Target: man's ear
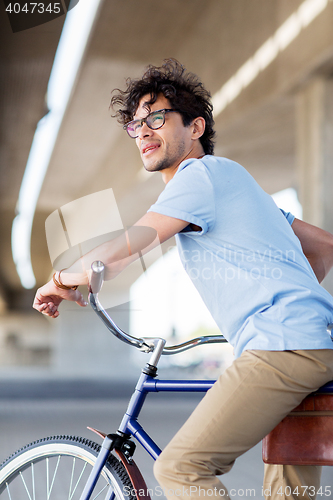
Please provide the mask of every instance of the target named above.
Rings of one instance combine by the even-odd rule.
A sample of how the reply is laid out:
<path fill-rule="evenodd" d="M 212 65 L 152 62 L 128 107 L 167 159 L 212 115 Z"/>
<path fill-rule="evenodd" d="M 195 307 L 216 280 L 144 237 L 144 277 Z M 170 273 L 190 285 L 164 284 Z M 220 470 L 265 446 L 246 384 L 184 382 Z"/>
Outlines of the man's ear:
<path fill-rule="evenodd" d="M 198 117 L 194 119 L 192 123 L 192 139 L 198 139 L 204 134 L 205 128 L 205 119 L 202 117 Z"/>

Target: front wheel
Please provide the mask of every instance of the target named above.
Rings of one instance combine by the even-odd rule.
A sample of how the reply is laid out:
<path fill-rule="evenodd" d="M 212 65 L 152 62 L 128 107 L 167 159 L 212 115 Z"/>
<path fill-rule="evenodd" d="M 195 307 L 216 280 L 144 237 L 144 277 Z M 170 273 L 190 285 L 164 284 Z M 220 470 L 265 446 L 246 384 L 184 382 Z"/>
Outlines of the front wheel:
<path fill-rule="evenodd" d="M 2 464 L 0 470 L 0 500 L 79 500 L 101 446 L 85 438 L 69 436 L 55 436 L 36 441 L 17 451 Z M 101 499 L 134 500 L 131 482 L 124 467 L 111 453 L 102 471 L 100 477 L 92 495 L 91 499 Z"/>

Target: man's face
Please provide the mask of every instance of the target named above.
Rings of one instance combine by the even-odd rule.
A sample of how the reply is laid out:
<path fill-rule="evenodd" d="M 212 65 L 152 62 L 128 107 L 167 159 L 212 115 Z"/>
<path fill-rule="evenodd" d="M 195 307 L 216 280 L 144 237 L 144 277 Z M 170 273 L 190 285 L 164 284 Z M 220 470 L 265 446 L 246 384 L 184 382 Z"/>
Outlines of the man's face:
<path fill-rule="evenodd" d="M 164 171 L 169 168 L 170 173 L 175 173 L 179 164 L 190 151 L 192 147 L 191 131 L 190 127 L 185 127 L 180 114 L 175 112 L 165 114 L 165 122 L 163 126 L 157 130 L 153 130 L 148 127 L 146 123 L 143 123 L 139 135 L 136 140 L 144 166 L 147 171 Z M 146 95 L 141 99 L 138 107 L 133 119 L 145 118 L 151 112 L 163 109 L 171 109 L 170 101 L 160 94 L 154 104 L 150 105 L 150 109 L 145 107 L 145 103 L 150 100 L 150 95 Z"/>

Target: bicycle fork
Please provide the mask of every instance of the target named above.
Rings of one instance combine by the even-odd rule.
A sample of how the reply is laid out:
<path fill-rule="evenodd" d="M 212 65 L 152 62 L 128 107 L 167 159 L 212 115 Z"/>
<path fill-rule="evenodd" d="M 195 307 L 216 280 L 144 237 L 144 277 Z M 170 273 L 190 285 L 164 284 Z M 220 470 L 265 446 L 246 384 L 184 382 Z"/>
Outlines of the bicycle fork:
<path fill-rule="evenodd" d="M 147 486 L 143 477 L 140 471 L 132 458 L 135 448 L 135 443 L 129 440 L 127 436 L 122 436 L 118 434 L 111 434 L 107 435 L 95 429 L 89 427 L 89 429 L 96 433 L 100 436 L 104 438 L 101 448 L 84 489 L 79 500 L 89 500 L 92 494 L 98 480 L 101 472 L 106 463 L 110 453 L 114 450 L 127 472 L 138 500 L 150 500 Z M 115 494 L 113 490 L 105 498 L 105 500 L 114 500 Z"/>
<path fill-rule="evenodd" d="M 156 376 L 157 370 L 157 365 L 165 343 L 165 339 L 155 339 L 155 348 L 149 361 L 143 370 L 128 406 L 127 411 L 122 421 L 117 434 L 106 434 L 91 428 L 90 429 L 104 438 L 101 448 L 84 489 L 79 500 L 89 500 L 97 483 L 100 474 L 107 461 L 109 454 L 114 449 L 128 473 L 138 500 L 150 500 L 150 496 L 145 482 L 138 468 L 132 458 L 135 448 L 135 443 L 128 439 L 131 435 L 135 435 L 138 430 L 137 425 L 145 437 L 145 444 L 153 446 L 150 453 L 155 460 L 161 451 L 143 430 L 136 421 L 144 403 L 147 393 L 144 389 L 145 382 L 150 378 Z M 115 494 L 112 490 L 109 495 L 105 500 L 114 500 Z M 141 499 L 141 492 L 145 493 Z M 132 427 L 135 421 L 137 426 Z"/>
<path fill-rule="evenodd" d="M 102 444 L 101 449 L 97 457 L 96 461 L 90 474 L 87 482 L 83 491 L 81 495 L 80 500 L 89 500 L 95 487 L 98 480 L 100 474 L 107 460 L 110 453 L 113 448 L 113 439 L 106 435 Z M 115 494 L 113 490 L 112 490 L 106 500 L 114 500 Z"/>

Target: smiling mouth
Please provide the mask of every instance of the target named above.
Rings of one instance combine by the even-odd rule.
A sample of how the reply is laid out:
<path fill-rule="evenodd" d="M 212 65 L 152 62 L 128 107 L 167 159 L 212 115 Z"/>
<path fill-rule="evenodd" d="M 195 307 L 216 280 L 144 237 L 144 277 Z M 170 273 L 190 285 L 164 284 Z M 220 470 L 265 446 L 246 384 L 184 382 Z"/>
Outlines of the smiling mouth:
<path fill-rule="evenodd" d="M 144 155 L 160 147 L 158 146 L 160 145 L 149 145 L 145 147 L 142 150 L 142 154 Z"/>

